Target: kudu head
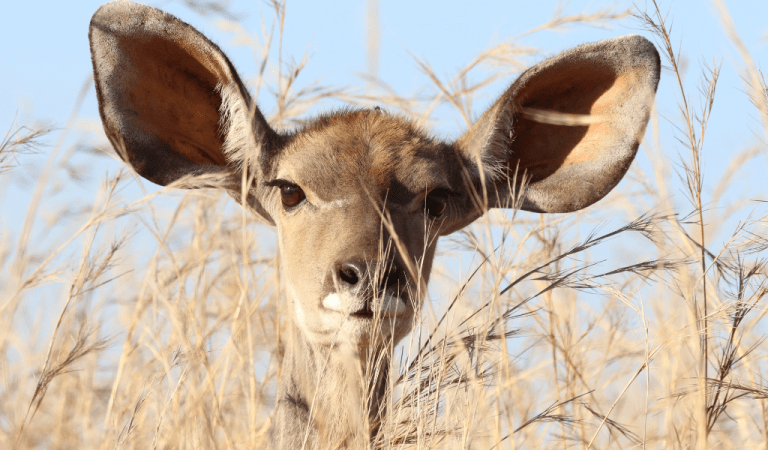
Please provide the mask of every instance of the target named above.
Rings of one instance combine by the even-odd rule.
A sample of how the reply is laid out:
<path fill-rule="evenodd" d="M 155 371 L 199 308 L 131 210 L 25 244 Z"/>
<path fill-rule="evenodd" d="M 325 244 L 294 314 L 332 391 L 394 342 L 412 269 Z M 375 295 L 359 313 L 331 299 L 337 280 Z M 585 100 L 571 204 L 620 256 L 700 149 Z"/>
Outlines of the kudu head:
<path fill-rule="evenodd" d="M 492 207 L 510 207 L 517 195 L 517 207 L 534 212 L 571 212 L 600 200 L 617 184 L 629 168 L 647 124 L 660 73 L 659 57 L 653 45 L 641 36 L 629 36 L 583 45 L 547 60 L 526 71 L 457 141 L 447 142 L 434 139 L 405 118 L 379 109 L 349 109 L 322 115 L 295 131 L 279 132 L 272 129 L 253 101 L 230 61 L 219 48 L 191 26 L 159 10 L 125 1 L 116 1 L 102 6 L 91 20 L 90 41 L 101 117 L 107 136 L 122 158 L 146 179 L 163 186 L 191 175 L 216 175 L 217 183 L 264 221 L 276 226 L 283 273 L 294 322 L 309 342 L 326 346 L 345 344 L 363 348 L 379 341 L 398 342 L 410 329 L 414 313 L 419 310 L 423 288 L 428 279 L 438 237 L 460 230 Z"/>

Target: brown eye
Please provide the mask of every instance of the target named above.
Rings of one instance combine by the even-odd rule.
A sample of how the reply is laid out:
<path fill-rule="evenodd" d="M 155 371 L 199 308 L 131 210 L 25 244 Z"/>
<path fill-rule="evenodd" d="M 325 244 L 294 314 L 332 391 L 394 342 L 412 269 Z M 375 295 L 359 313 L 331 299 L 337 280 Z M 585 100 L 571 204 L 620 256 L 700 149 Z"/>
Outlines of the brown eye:
<path fill-rule="evenodd" d="M 434 191 L 427 195 L 425 202 L 425 208 L 427 213 L 432 219 L 436 219 L 440 217 L 445 211 L 447 204 L 448 195 L 442 192 L 436 192 Z"/>
<path fill-rule="evenodd" d="M 280 190 L 282 202 L 285 207 L 288 208 L 294 207 L 301 203 L 305 199 L 305 195 L 303 191 L 299 186 L 292 184 L 286 184 L 288 183 L 280 185 Z"/>

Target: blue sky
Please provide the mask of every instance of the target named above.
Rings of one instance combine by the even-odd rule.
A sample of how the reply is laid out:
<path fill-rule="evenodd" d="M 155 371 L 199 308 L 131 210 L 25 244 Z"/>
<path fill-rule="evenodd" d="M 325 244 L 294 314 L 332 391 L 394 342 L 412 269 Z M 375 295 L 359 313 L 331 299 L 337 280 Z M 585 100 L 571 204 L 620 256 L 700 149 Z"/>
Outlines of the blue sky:
<path fill-rule="evenodd" d="M 17 109 L 23 122 L 41 119 L 63 125 L 81 84 L 91 71 L 87 37 L 88 21 L 102 0 L 74 2 L 13 2 L 0 18 L 0 54 L 3 58 L 0 124 L 9 124 Z M 547 21 L 558 3 L 553 1 L 518 2 L 500 1 L 471 2 L 460 1 L 421 2 L 396 0 L 380 2 L 381 37 L 380 77 L 403 95 L 427 85 L 408 52 L 428 60 L 439 75 L 450 75 L 488 45 L 511 38 Z M 311 57 L 305 81 L 321 78 L 327 84 L 363 86 L 356 74 L 365 72 L 366 4 L 362 1 L 288 1 L 284 53 L 299 60 L 307 49 Z M 711 2 L 690 0 L 664 3 L 674 21 L 674 32 L 691 67 L 690 76 L 695 74 L 700 55 L 708 59 L 724 57 L 724 75 L 729 75 L 734 63 L 741 66 L 737 53 L 725 38 Z M 215 26 L 215 18 L 197 15 L 178 2 L 156 1 L 148 3 L 175 14 L 199 29 L 220 45 L 246 78 L 256 73 L 256 63 L 250 49 L 233 45 L 231 34 L 224 33 Z M 764 19 L 768 14 L 768 2 L 739 1 L 728 5 L 743 39 L 749 46 L 758 63 L 767 59 L 768 28 Z M 521 39 L 523 44 L 538 47 L 550 54 L 582 42 L 638 32 L 636 22 L 627 19 L 623 25 L 610 30 L 573 26 L 568 33 L 542 32 Z M 258 32 L 262 17 L 269 19 L 270 13 L 264 1 L 232 1 L 232 10 L 245 16 L 244 24 L 249 31 Z M 566 12 L 594 11 L 615 3 L 595 0 L 569 2 Z M 737 95 L 742 83 L 736 79 L 723 79 L 723 93 L 718 100 Z M 82 111 L 82 118 L 97 118 L 95 95 L 91 92 Z M 660 109 L 670 106 L 660 98 Z M 730 109 L 725 103 L 720 109 Z"/>
<path fill-rule="evenodd" d="M 87 33 L 90 17 L 103 1 L 82 0 L 75 2 L 16 2 L 6 5 L 0 19 L 0 87 L 0 127 L 7 130 L 17 112 L 20 126 L 43 120 L 64 127 L 80 88 L 91 72 Z M 485 48 L 518 35 L 549 20 L 558 2 L 550 1 L 453 1 L 427 2 L 394 0 L 380 2 L 381 51 L 379 77 L 400 94 L 417 93 L 431 85 L 420 72 L 411 55 L 427 59 L 438 76 L 450 76 Z M 689 0 L 663 3 L 674 23 L 673 35 L 687 64 L 686 81 L 690 96 L 696 93 L 701 62 L 723 59 L 723 69 L 705 147 L 705 179 L 716 180 L 735 151 L 757 144 L 762 134 L 758 115 L 745 94 L 741 74 L 743 63 L 722 29 L 711 2 Z M 326 2 L 289 0 L 282 53 L 299 61 L 306 51 L 312 57 L 300 81 L 307 84 L 317 79 L 328 85 L 362 87 L 366 84 L 359 75 L 366 72 L 366 1 L 345 0 Z M 233 35 L 216 27 L 216 17 L 198 15 L 179 2 L 157 1 L 148 3 L 169 11 L 201 30 L 225 51 L 246 80 L 255 76 L 258 62 L 250 49 L 236 44 Z M 523 37 L 518 43 L 543 49 L 541 54 L 532 58 L 531 63 L 580 43 L 637 32 L 647 35 L 634 20 L 626 20 L 609 29 L 575 26 L 564 32 L 545 31 Z M 727 4 L 740 33 L 759 67 L 768 68 L 768 25 L 768 2 L 732 1 Z M 70 133 L 64 147 L 83 139 L 94 144 L 105 144 L 98 117 L 95 93 L 91 87 L 78 117 L 76 130 Z M 764 173 L 768 164 L 764 156 L 746 169 L 731 195 L 766 194 Z M 231 10 L 243 16 L 246 30 L 258 34 L 262 17 L 269 21 L 272 15 L 264 1 L 232 1 Z M 0 193 L 0 207 L 3 211 L 0 226 L 18 224 L 13 217 L 22 212 L 28 199 L 25 189 L 13 188 L 11 193 Z M 662 117 L 677 119 L 677 96 L 671 73 L 664 72 L 656 103 Z M 460 116 L 447 110 L 440 114 L 436 134 L 453 138 L 461 132 Z M 674 142 L 672 127 L 662 119 L 663 150 L 673 167 L 682 148 Z M 489 87 L 475 104 L 473 113 L 478 116 L 513 79 Z M 569 13 L 597 10 L 615 4 L 607 1 L 573 1 L 564 10 Z M 99 174 L 117 169 L 117 162 L 95 157 L 91 163 Z M 272 106 L 269 92 L 262 91 L 258 102 L 266 114 Z M 42 164 L 45 154 L 30 157 L 31 164 Z M 328 101 L 323 107 L 339 106 L 338 102 Z M 270 66 L 267 76 L 274 76 L 274 66 Z M 673 193 L 683 201 L 683 193 Z"/>

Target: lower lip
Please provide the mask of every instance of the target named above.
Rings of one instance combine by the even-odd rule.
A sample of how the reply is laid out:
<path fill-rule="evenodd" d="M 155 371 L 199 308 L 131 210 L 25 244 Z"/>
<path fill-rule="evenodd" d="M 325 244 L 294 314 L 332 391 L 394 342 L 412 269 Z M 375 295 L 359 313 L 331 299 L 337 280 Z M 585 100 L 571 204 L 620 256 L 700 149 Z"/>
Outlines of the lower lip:
<path fill-rule="evenodd" d="M 404 315 L 407 311 L 404 299 L 388 296 L 378 301 L 375 310 L 371 311 L 365 307 L 360 299 L 348 294 L 333 293 L 324 298 L 319 305 L 327 311 L 339 314 L 346 317 L 361 320 L 371 320 L 377 317 L 384 318 L 391 318 Z M 360 308 L 355 311 L 348 311 L 345 306 Z"/>
<path fill-rule="evenodd" d="M 363 321 L 371 321 L 378 317 L 379 320 L 384 319 L 389 319 L 400 318 L 401 314 L 389 314 L 383 313 L 379 314 L 375 313 L 365 313 L 361 312 L 347 313 L 340 311 L 325 308 L 327 311 L 339 314 L 344 316 L 349 319 L 353 319 Z"/>

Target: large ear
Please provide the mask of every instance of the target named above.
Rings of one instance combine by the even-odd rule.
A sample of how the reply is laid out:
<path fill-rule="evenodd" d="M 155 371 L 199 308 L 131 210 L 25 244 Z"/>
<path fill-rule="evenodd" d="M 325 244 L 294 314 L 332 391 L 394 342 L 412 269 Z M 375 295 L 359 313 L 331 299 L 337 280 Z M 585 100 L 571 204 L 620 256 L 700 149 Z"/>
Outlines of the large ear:
<path fill-rule="evenodd" d="M 269 125 L 254 104 L 231 63 L 219 48 L 191 26 L 162 11 L 125 0 L 120 0 L 104 4 L 94 15 L 90 24 L 89 37 L 100 113 L 106 134 L 117 153 L 143 177 L 157 184 L 165 185 L 187 175 L 218 174 L 232 195 L 239 198 L 243 169 L 275 153 L 282 139 Z M 258 182 L 262 172 L 258 169 L 247 174 L 256 178 L 248 197 L 248 205 L 268 223 L 274 223 L 259 201 Z"/>
<path fill-rule="evenodd" d="M 501 97 L 454 145 L 468 166 L 473 183 L 479 189 L 481 177 L 487 189 L 489 207 L 506 207 L 511 204 L 510 195 L 525 178 L 528 184 L 522 200 L 522 209 L 537 212 L 570 212 L 589 206 L 609 193 L 626 173 L 635 155 L 645 130 L 660 76 L 660 60 L 654 45 L 641 36 L 631 35 L 580 46 L 549 59 L 526 71 Z M 468 218 L 473 220 L 482 212 L 470 213 Z"/>

